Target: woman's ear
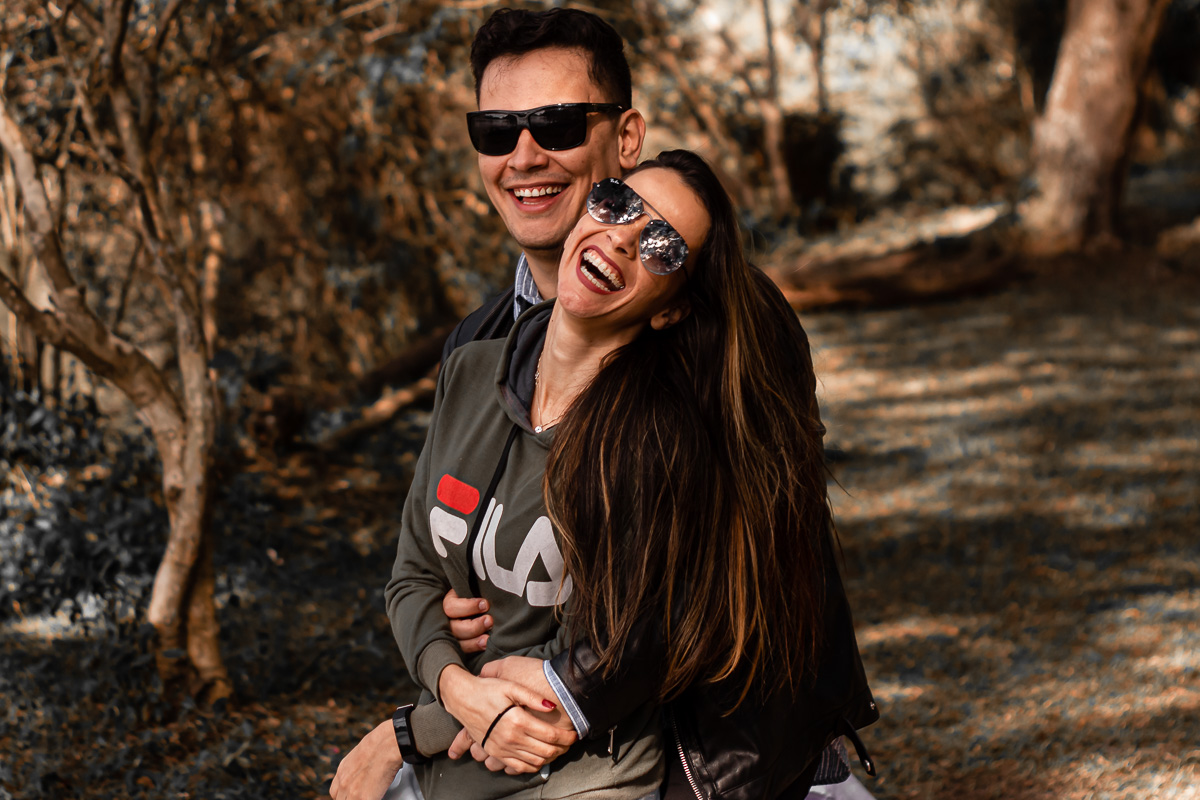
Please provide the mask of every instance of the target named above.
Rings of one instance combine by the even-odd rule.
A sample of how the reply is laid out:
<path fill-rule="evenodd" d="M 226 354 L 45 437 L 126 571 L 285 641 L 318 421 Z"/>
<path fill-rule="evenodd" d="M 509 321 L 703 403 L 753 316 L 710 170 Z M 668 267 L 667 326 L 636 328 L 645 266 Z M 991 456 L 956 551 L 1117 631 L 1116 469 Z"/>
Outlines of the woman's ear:
<path fill-rule="evenodd" d="M 618 123 L 619 162 L 623 171 L 630 171 L 637 165 L 645 138 L 646 126 L 645 120 L 639 111 L 635 109 L 629 109 L 622 114 Z"/>
<path fill-rule="evenodd" d="M 682 321 L 690 314 L 691 308 L 690 301 L 686 298 L 681 298 L 673 304 L 654 315 L 650 320 L 650 325 L 652 329 L 661 331 L 671 327 Z"/>

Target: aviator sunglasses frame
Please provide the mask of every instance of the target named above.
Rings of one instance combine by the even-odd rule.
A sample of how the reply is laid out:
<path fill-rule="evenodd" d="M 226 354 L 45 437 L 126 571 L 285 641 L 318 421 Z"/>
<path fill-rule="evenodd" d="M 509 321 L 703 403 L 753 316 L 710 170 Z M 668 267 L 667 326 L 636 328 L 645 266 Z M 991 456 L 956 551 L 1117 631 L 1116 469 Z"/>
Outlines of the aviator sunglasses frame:
<path fill-rule="evenodd" d="M 669 275 L 684 266 L 690 250 L 682 235 L 633 189 L 618 178 L 607 178 L 594 184 L 587 197 L 586 205 L 589 215 L 598 222 L 609 225 L 623 225 L 632 223 L 643 215 L 650 216 L 650 210 L 659 217 L 648 220 L 639 237 L 639 257 L 644 268 L 651 273 L 662 276 Z"/>
<path fill-rule="evenodd" d="M 591 113 L 623 113 L 626 109 L 623 105 L 608 103 L 587 103 L 579 102 L 548 105 L 521 111 L 495 110 L 467 112 L 468 132 L 473 146 L 480 154 L 490 156 L 506 156 L 515 150 L 522 130 L 529 130 L 534 141 L 545 150 L 554 151 L 569 150 L 580 146 L 587 140 L 587 115 Z"/>

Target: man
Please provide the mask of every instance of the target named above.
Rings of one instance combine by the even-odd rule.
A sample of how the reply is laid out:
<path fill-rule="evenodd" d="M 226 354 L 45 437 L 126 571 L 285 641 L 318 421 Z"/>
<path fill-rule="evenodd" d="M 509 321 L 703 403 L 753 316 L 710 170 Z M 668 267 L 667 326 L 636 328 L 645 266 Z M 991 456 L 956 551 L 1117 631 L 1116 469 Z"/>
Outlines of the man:
<path fill-rule="evenodd" d="M 492 204 L 523 251 L 516 265 L 514 286 L 467 316 L 448 338 L 442 359 L 467 341 L 505 337 L 519 314 L 534 304 L 556 296 L 558 262 L 567 236 L 583 213 L 586 197 L 595 182 L 633 169 L 640 157 L 645 131 L 645 119 L 632 105 L 631 76 L 620 35 L 595 15 L 571 9 L 530 12 L 502 9 L 493 14 L 475 36 L 471 57 L 479 110 L 531 111 L 552 106 L 568 106 L 524 119 L 515 141 L 502 141 L 505 119 L 472 121 L 472 135 L 478 151 L 479 171 Z M 337 800 L 379 799 L 396 776 L 399 753 L 391 720 L 376 727 L 340 764 L 330 794 Z M 492 621 L 484 601 L 450 594 L 442 604 L 465 653 L 483 651 Z M 388 797 L 417 797 L 415 785 L 402 790 L 395 787 Z"/>
<path fill-rule="evenodd" d="M 541 301 L 556 296 L 558 264 L 566 237 L 584 211 L 585 199 L 594 182 L 632 169 L 639 160 L 645 133 L 645 119 L 632 105 L 631 76 L 619 34 L 593 14 L 568 8 L 534 12 L 503 9 L 494 13 L 478 32 L 470 52 L 480 112 L 469 116 L 469 128 L 478 156 L 480 172 L 490 200 L 523 251 L 517 263 L 514 286 L 464 319 L 449 337 L 442 358 L 467 341 L 505 337 L 520 312 Z M 377 726 L 341 763 L 330 793 L 337 800 L 377 799 L 388 789 L 400 760 L 392 720 Z M 464 653 L 483 651 L 492 622 L 485 602 L 475 598 L 459 598 L 451 592 L 442 604 Z M 418 796 L 414 785 L 390 791 L 389 798 Z M 575 728 L 585 730 L 586 720 L 576 721 Z M 538 681 L 539 675 L 525 675 L 527 681 Z"/>

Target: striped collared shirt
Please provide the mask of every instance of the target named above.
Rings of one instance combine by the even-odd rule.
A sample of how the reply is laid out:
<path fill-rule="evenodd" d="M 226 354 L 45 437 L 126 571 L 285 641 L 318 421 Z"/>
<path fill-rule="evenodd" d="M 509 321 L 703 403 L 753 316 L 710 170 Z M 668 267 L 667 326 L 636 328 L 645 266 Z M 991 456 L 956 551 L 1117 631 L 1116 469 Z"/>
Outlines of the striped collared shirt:
<path fill-rule="evenodd" d="M 543 301 L 524 253 L 522 253 L 518 261 L 516 269 L 515 280 L 514 309 L 513 309 L 514 319 L 530 307 Z"/>

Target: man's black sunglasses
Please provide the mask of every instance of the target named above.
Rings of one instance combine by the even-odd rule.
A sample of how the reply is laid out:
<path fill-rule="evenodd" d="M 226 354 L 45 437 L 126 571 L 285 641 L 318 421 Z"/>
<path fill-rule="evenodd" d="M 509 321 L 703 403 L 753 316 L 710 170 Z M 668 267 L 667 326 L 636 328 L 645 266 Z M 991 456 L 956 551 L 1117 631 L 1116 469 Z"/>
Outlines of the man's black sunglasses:
<path fill-rule="evenodd" d="M 583 144 L 587 135 L 587 114 L 597 112 L 620 113 L 626 110 L 622 105 L 603 103 L 567 103 L 539 107 L 523 111 L 479 111 L 467 113 L 468 130 L 472 144 L 479 153 L 490 156 L 507 155 L 515 149 L 523 129 L 528 129 L 536 143 L 546 150 L 557 151 L 572 149 Z"/>

